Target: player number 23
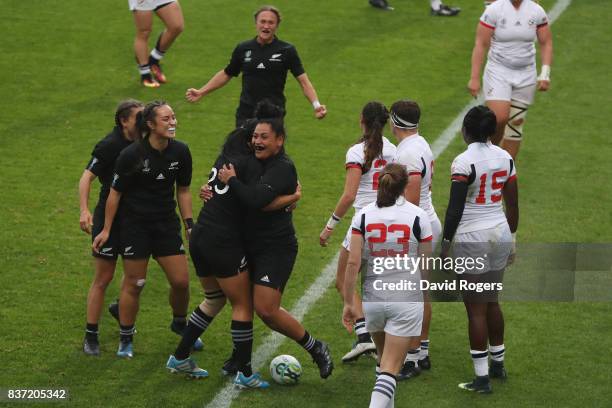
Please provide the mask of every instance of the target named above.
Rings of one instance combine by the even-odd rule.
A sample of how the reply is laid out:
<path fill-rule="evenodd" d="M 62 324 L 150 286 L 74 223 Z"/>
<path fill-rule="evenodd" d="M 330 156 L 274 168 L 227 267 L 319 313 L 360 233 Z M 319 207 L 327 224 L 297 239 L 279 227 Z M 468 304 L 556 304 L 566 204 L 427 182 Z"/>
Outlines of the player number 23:
<path fill-rule="evenodd" d="M 411 231 L 409 226 L 404 224 L 392 224 L 388 226 L 382 223 L 375 223 L 366 225 L 366 232 L 378 232 L 378 236 L 370 235 L 368 239 L 371 255 L 377 257 L 386 257 L 388 256 L 393 257 L 397 255 L 404 255 L 408 253 L 409 245 L 410 231 Z M 397 237 L 396 242 L 402 245 L 402 251 L 397 251 L 391 249 L 381 248 L 383 249 L 374 250 L 375 244 L 382 244 L 387 243 L 387 233 L 401 233 L 401 235 Z"/>

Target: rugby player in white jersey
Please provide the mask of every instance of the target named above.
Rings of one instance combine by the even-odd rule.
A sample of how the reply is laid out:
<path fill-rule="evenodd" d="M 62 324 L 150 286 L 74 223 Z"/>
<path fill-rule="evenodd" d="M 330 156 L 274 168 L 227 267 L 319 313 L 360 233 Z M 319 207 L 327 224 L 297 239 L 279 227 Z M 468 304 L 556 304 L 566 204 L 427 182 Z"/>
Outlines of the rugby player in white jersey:
<path fill-rule="evenodd" d="M 491 393 L 490 378 L 506 379 L 504 364 L 504 319 L 498 300 L 498 293 L 502 288 L 503 271 L 513 253 L 513 234 L 517 231 L 519 217 L 516 172 L 513 160 L 506 151 L 490 143 L 489 138 L 495 133 L 496 119 L 492 111 L 483 105 L 471 109 L 464 118 L 462 131 L 464 139 L 468 146 L 467 150 L 456 157 L 451 166 L 451 192 L 444 226 L 441 257 L 446 259 L 453 237 L 453 257 L 473 260 L 474 267 L 464 269 L 463 273 L 457 276 L 468 317 L 470 348 L 476 376 L 472 382 L 458 384 L 460 388 L 481 393 Z M 465 285 L 482 285 L 483 292 L 476 292 Z M 491 356 L 491 367 L 487 366 L 489 352 Z"/>
<path fill-rule="evenodd" d="M 396 148 L 383 134 L 383 130 L 388 120 L 388 112 L 385 106 L 379 102 L 368 102 L 361 111 L 360 124 L 363 134 L 358 141 L 347 151 L 345 164 L 346 168 L 346 178 L 344 191 L 327 223 L 320 234 L 320 246 L 327 246 L 328 241 L 340 219 L 346 214 L 352 205 L 356 212 L 367 205 L 375 201 L 378 187 L 378 179 L 384 166 L 394 160 Z M 355 332 L 358 338 L 352 349 L 342 358 L 343 363 L 355 360 L 365 353 L 371 353 L 375 351 L 375 346 L 366 328 L 363 314 L 361 310 L 355 324 Z M 344 281 L 344 274 L 349 253 L 350 235 L 350 227 L 341 247 L 337 270 L 336 287 L 341 295 Z M 355 305 L 361 305 L 359 295 L 355 293 Z"/>
<path fill-rule="evenodd" d="M 354 301 L 353 295 L 362 257 L 368 266 L 363 273 L 363 309 L 366 319 L 366 326 L 376 344 L 379 363 L 376 382 L 371 395 L 370 408 L 393 407 L 397 376 L 412 342 L 419 339 L 423 315 L 423 305 L 424 297 L 420 289 L 420 279 L 428 276 L 419 256 L 428 257 L 431 253 L 431 224 L 425 211 L 403 198 L 408 176 L 403 166 L 393 163 L 386 166 L 382 172 L 376 201 L 363 208 L 352 220 L 351 249 L 345 274 L 343 323 L 350 332 L 361 308 Z"/>
<path fill-rule="evenodd" d="M 471 62 L 471 75 L 468 85 L 469 92 L 476 98 L 481 89 L 480 78 L 481 68 L 488 48 L 488 59 L 484 72 L 482 89 L 487 106 L 495 113 L 497 120 L 497 129 L 492 141 L 495 145 L 500 145 L 516 159 L 522 138 L 524 124 L 528 107 L 533 103 L 535 90 L 546 91 L 550 88 L 550 74 L 553 55 L 552 35 L 548 23 L 548 18 L 543 8 L 533 0 L 497 0 L 487 6 L 479 21 Z M 541 60 L 541 69 L 539 77 L 536 71 L 536 49 L 533 41 L 537 39 L 540 46 Z"/>
<path fill-rule="evenodd" d="M 441 233 L 441 224 L 433 205 L 431 197 L 431 190 L 434 166 L 434 159 L 433 154 L 428 143 L 419 133 L 420 108 L 416 102 L 408 100 L 400 100 L 393 104 L 390 111 L 390 124 L 391 130 L 398 142 L 395 162 L 404 166 L 409 177 L 409 181 L 405 193 L 405 198 L 425 211 L 430 219 L 433 238 L 432 245 L 435 249 Z M 407 355 L 407 359 L 399 375 L 400 380 L 409 379 L 419 374 L 421 369 L 430 369 L 431 365 L 429 357 L 429 328 L 431 320 L 432 308 L 431 304 L 428 300 L 425 304 L 421 339 L 415 343 Z"/>

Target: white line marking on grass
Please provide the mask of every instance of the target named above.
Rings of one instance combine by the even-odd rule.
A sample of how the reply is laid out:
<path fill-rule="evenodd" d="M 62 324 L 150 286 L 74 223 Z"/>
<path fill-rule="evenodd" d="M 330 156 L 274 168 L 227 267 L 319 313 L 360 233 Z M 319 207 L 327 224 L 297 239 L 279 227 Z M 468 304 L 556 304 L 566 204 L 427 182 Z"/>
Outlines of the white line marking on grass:
<path fill-rule="evenodd" d="M 480 97 L 473 100 L 464 107 L 451 123 L 440 135 L 433 143 L 431 147 L 434 158 L 435 160 L 445 150 L 455 137 L 457 133 L 461 131 L 462 123 L 464 117 L 471 108 L 482 103 L 483 99 Z"/>
<path fill-rule="evenodd" d="M 452 141 L 456 135 L 461 129 L 463 118 L 471 108 L 484 102 L 483 99 L 480 95 L 478 98 L 473 100 L 465 106 L 459 114 L 453 121 L 440 135 L 431 146 L 432 151 L 436 159 L 448 146 Z M 571 0 L 558 0 L 548 13 L 548 15 L 551 25 L 564 12 L 571 3 Z"/>
<path fill-rule="evenodd" d="M 551 24 L 559 18 L 560 16 L 567 8 L 571 3 L 571 0 L 558 0 L 553 6 L 548 13 L 548 15 Z"/>
<path fill-rule="evenodd" d="M 302 321 L 304 316 L 309 310 L 325 293 L 335 278 L 336 267 L 339 254 L 338 252 L 333 259 L 326 265 L 321 274 L 302 296 L 290 312 L 298 321 Z M 481 97 L 473 100 L 464 107 L 451 123 L 440 135 L 431 146 L 433 154 L 436 159 L 448 146 L 460 130 L 464 116 L 473 107 L 483 102 Z M 273 355 L 286 337 L 275 332 L 271 332 L 263 339 L 262 343 L 253 354 L 252 366 L 254 371 L 258 371 Z M 234 398 L 238 396 L 240 391 L 235 389 L 231 381 L 216 394 L 214 399 L 205 408 L 226 408 L 230 406 Z M 551 24 L 563 13 L 571 3 L 571 0 L 558 0 L 548 14 Z"/>

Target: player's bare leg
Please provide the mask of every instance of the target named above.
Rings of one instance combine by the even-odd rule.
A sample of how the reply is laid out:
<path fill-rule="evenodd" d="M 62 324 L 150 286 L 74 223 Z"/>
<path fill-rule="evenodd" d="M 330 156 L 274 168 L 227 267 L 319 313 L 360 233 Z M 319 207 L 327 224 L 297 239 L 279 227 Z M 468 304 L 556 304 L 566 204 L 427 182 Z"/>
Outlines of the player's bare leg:
<path fill-rule="evenodd" d="M 173 2 L 156 11 L 157 14 L 164 24 L 166 28 L 162 33 L 159 40 L 161 51 L 166 52 L 170 47 L 174 41 L 184 30 L 184 20 L 181 8 L 178 2 Z"/>
<path fill-rule="evenodd" d="M 302 346 L 307 351 L 308 351 L 319 368 L 321 377 L 326 378 L 331 374 L 334 367 L 329 349 L 326 343 L 316 339 L 309 334 L 301 324 L 293 316 L 280 306 L 282 294 L 279 290 L 260 285 L 254 285 L 253 291 L 254 307 L 256 313 L 268 327 L 292 339 Z"/>
<path fill-rule="evenodd" d="M 422 329 L 421 334 L 419 341 L 419 346 L 420 350 L 419 361 L 419 368 L 427 370 L 431 368 L 431 365 L 428 352 L 429 348 L 429 332 L 432 316 L 432 302 L 424 302 Z"/>
<path fill-rule="evenodd" d="M 133 356 L 132 345 L 135 321 L 139 306 L 139 300 L 140 294 L 145 285 L 148 259 L 124 259 L 123 263 L 124 267 L 124 277 L 122 281 L 119 303 L 120 343 L 117 353 L 118 357 L 130 358 Z"/>
<path fill-rule="evenodd" d="M 178 2 L 174 2 L 166 5 L 156 11 L 157 14 L 164 24 L 165 28 L 158 38 L 155 46 L 152 50 L 148 61 L 153 75 L 158 82 L 163 83 L 167 82 L 166 77 L 160 65 L 160 61 L 171 46 L 175 39 L 181 34 L 184 29 L 184 18 L 180 6 Z"/>
<path fill-rule="evenodd" d="M 185 255 L 171 255 L 173 256 L 157 257 L 157 261 L 164 271 L 170 286 L 169 299 L 169 303 L 173 311 L 174 317 L 179 316 L 186 317 L 189 303 L 189 277 L 187 259 Z"/>
<path fill-rule="evenodd" d="M 490 100 L 486 101 L 486 105 L 493 111 L 496 117 L 497 124 L 495 136 L 491 140 L 492 143 L 499 146 L 502 140 L 505 128 L 509 118 L 511 101 L 494 100 Z"/>
<path fill-rule="evenodd" d="M 113 278 L 116 267 L 116 260 L 110 260 L 98 258 L 94 258 L 95 276 L 89 290 L 87 300 L 87 322 L 92 323 L 98 323 L 104 302 L 105 291 Z"/>
<path fill-rule="evenodd" d="M 147 64 L 149 55 L 148 46 L 148 40 L 152 30 L 153 20 L 153 13 L 150 11 L 145 11 L 135 10 L 133 13 L 136 30 L 134 41 L 134 50 L 137 62 L 140 65 Z"/>
<path fill-rule="evenodd" d="M 341 358 L 344 363 L 357 360 L 361 355 L 368 354 L 375 352 L 375 345 L 372 341 L 370 335 L 365 328 L 365 319 L 362 307 L 362 303 L 359 294 L 355 291 L 353 304 L 355 305 L 356 319 L 354 326 L 354 331 L 357 337 L 357 339 L 350 351 Z M 344 279 L 349 252 L 343 247 L 341 247 L 338 262 L 336 277 L 336 288 L 340 294 L 343 298 L 343 293 Z"/>
<path fill-rule="evenodd" d="M 88 293 L 86 318 L 87 320 L 86 331 L 83 346 L 84 354 L 96 356 L 100 355 L 98 335 L 98 324 L 104 302 L 105 291 L 113 278 L 117 260 L 111 259 L 94 258 L 95 276 Z"/>
<path fill-rule="evenodd" d="M 419 341 L 419 337 L 401 337 L 383 333 L 382 339 L 377 332 L 374 340 L 377 344 L 384 339 L 380 361 L 380 371 L 377 375 L 376 381 L 371 396 L 370 407 L 394 407 L 394 397 L 398 374 L 408 351 L 414 341 Z"/>
<path fill-rule="evenodd" d="M 489 370 L 489 376 L 492 378 L 497 378 L 504 380 L 508 377 L 504 365 L 505 348 L 504 343 L 504 335 L 505 327 L 503 314 L 499 303 L 496 301 L 494 302 L 489 302 L 487 309 L 487 322 L 489 345 L 489 352 L 491 359 L 491 364 Z"/>
<path fill-rule="evenodd" d="M 529 106 L 528 104 L 516 100 L 512 100 L 510 109 L 509 118 L 505 127 L 501 147 L 505 149 L 512 157 L 515 161 L 518 155 L 523 135 L 523 128 Z"/>
<path fill-rule="evenodd" d="M 477 303 L 475 302 L 464 301 L 465 306 L 468 316 L 468 329 L 470 345 L 470 352 L 474 367 L 476 377 L 472 382 L 460 383 L 459 387 L 466 390 L 482 393 L 491 393 L 491 388 L 489 378 L 487 340 L 488 342 L 488 332 L 487 317 L 488 303 L 484 302 Z"/>
<path fill-rule="evenodd" d="M 134 50 L 142 82 L 144 86 L 154 88 L 159 87 L 159 83 L 152 78 L 149 63 L 148 40 L 152 30 L 153 20 L 153 11 L 147 11 L 135 10 L 133 13 L 136 30 L 134 41 Z"/>

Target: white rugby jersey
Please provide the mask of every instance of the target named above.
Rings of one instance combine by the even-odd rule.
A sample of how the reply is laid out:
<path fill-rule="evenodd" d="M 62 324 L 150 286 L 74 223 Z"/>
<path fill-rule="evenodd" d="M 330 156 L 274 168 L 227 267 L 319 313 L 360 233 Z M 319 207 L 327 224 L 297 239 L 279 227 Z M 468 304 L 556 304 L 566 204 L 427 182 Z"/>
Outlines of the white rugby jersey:
<path fill-rule="evenodd" d="M 378 179 L 382 170 L 387 163 L 392 163 L 395 157 L 396 147 L 385 137 L 383 137 L 383 148 L 382 153 L 379 157 L 374 159 L 370 168 L 367 172 L 363 173 L 363 167 L 365 163 L 364 143 L 362 142 L 354 145 L 347 151 L 345 164 L 346 168 L 356 167 L 362 170 L 362 174 L 357 194 L 353 206 L 356 212 L 365 206 L 375 201 L 376 199 L 378 187 Z"/>
<path fill-rule="evenodd" d="M 400 197 L 393 206 L 378 208 L 375 202 L 368 205 L 358 212 L 353 218 L 351 228 L 353 234 L 358 234 L 364 236 L 364 244 L 362 259 L 367 259 L 367 269 L 363 279 L 364 295 L 371 290 L 375 280 L 382 280 L 386 282 L 405 280 L 418 282 L 420 278 L 420 269 L 415 270 L 409 266 L 406 270 L 404 264 L 399 264 L 400 268 L 396 268 L 397 264 L 383 270 L 380 262 L 375 264 L 375 258 L 395 258 L 399 256 L 417 259 L 419 242 L 432 241 L 432 233 L 430 221 L 426 213 L 420 208 Z M 413 295 L 420 296 L 420 292 L 416 291 Z M 420 299 L 411 299 L 415 302 Z M 374 267 L 378 264 L 378 270 Z"/>
<path fill-rule="evenodd" d="M 451 166 L 451 178 L 455 180 L 468 181 L 468 190 L 465 207 L 457 232 L 462 233 L 470 232 L 492 228 L 507 222 L 503 209 L 502 200 L 502 190 L 506 182 L 516 177 L 516 170 L 512 159 L 509 153 L 499 147 L 489 143 L 469 143 L 467 150 L 456 157 Z"/>
<path fill-rule="evenodd" d="M 548 25 L 548 18 L 543 8 L 532 0 L 523 0 L 518 10 L 513 5 L 511 0 L 498 0 L 487 6 L 480 19 L 480 24 L 494 30 L 488 55 L 488 60 L 512 69 L 520 69 L 530 67 L 535 68 L 535 57 L 536 51 L 534 42 L 537 37 L 537 28 Z"/>
<path fill-rule="evenodd" d="M 434 167 L 434 157 L 429 145 L 425 139 L 417 133 L 402 140 L 397 147 L 395 162 L 404 166 L 409 175 L 422 175 L 419 207 L 426 211 L 429 217 L 433 219 L 437 217 L 433 205 L 431 197 L 431 189 Z"/>

